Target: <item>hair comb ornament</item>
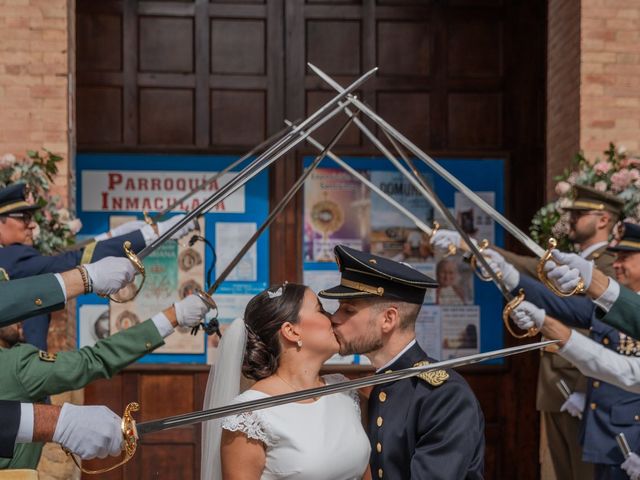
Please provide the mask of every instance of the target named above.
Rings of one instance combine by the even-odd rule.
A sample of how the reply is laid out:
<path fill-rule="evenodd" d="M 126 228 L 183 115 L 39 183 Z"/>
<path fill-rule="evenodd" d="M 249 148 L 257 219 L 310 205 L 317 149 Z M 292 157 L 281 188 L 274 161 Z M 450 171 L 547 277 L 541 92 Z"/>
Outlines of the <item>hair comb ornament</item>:
<path fill-rule="evenodd" d="M 286 280 L 276 291 L 267 290 L 267 292 L 269 299 L 273 299 L 279 297 L 283 294 L 284 289 L 288 283 Z"/>

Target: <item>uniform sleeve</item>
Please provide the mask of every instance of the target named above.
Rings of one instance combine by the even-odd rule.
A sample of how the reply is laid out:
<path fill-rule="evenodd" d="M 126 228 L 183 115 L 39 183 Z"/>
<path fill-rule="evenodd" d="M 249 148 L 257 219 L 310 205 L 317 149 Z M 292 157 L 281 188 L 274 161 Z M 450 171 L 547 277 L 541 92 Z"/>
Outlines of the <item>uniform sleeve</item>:
<path fill-rule="evenodd" d="M 601 321 L 616 328 L 626 334 L 634 338 L 640 338 L 640 318 L 637 314 L 640 309 L 640 295 L 625 287 L 620 284 L 620 294 L 618 298 L 614 303 L 610 311 L 606 313 L 600 310 L 596 310 L 596 318 Z"/>
<path fill-rule="evenodd" d="M 465 384 L 450 382 L 434 389 L 423 403 L 420 413 L 420 436 L 411 463 L 411 480 L 429 479 L 434 480 L 482 479 L 484 451 L 484 420 L 476 399 Z"/>
<path fill-rule="evenodd" d="M 640 358 L 621 355 L 609 349 L 577 332 L 573 331 L 568 341 L 557 353 L 573 363 L 583 375 L 606 382 L 635 393 L 640 393 Z"/>
<path fill-rule="evenodd" d="M 163 339 L 152 321 L 148 320 L 138 325 L 117 333 L 108 338 L 99 341 L 93 346 L 71 351 L 59 352 L 55 359 L 41 358 L 37 349 L 27 345 L 20 345 L 21 357 L 17 362 L 16 375 L 31 400 L 38 400 L 47 396 L 84 387 L 88 383 L 99 378 L 111 378 L 114 374 L 164 343 Z"/>
<path fill-rule="evenodd" d="M 80 260 L 83 263 L 90 263 L 109 256 L 115 256 L 119 257 L 124 256 L 123 244 L 127 241 L 131 242 L 133 251 L 137 253 L 145 247 L 145 242 L 141 232 L 138 230 L 133 232 L 106 240 L 91 244 L 84 249 Z"/>
<path fill-rule="evenodd" d="M 9 458 L 13 457 L 15 442 L 20 423 L 21 411 L 20 402 L 14 401 L 0 400 L 0 457 L 5 458 Z"/>
<path fill-rule="evenodd" d="M 595 307 L 591 300 L 584 295 L 565 297 L 559 297 L 552 292 L 540 282 L 525 276 L 521 276 L 519 286 L 514 290 L 514 294 L 522 287 L 525 293 L 525 299 L 540 308 L 545 309 L 547 315 L 556 318 L 567 325 L 580 328 L 590 328 Z"/>
<path fill-rule="evenodd" d="M 490 247 L 497 251 L 504 257 L 506 261 L 512 264 L 519 272 L 523 273 L 532 278 L 537 278 L 537 271 L 538 259 L 535 257 L 524 255 L 516 254 L 510 251 L 494 246 Z"/>
<path fill-rule="evenodd" d="M 131 233 L 101 242 L 93 243 L 81 250 L 61 253 L 57 255 L 42 255 L 35 248 L 23 245 L 12 245 L 4 248 L 2 252 L 8 262 L 6 269 L 11 278 L 24 278 L 30 276 L 48 273 L 61 273 L 72 269 L 81 263 L 90 263 L 108 256 L 124 256 L 123 244 L 127 240 L 132 242 L 133 249 L 136 253 L 145 247 L 144 240 L 140 231 Z"/>
<path fill-rule="evenodd" d="M 46 313 L 63 308 L 65 304 L 65 296 L 60 284 L 53 274 L 46 274 L 32 277 L 4 282 L 0 282 L 0 327 L 11 324 L 29 317 Z"/>

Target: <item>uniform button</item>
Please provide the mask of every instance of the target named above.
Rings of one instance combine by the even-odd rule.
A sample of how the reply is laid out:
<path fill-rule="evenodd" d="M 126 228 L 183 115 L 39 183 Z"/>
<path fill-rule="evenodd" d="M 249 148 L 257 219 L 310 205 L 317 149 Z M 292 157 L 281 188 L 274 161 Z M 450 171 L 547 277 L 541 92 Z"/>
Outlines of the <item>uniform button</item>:
<path fill-rule="evenodd" d="M 378 478 L 383 478 L 383 470 L 384 469 L 380 468 L 378 470 Z"/>
<path fill-rule="evenodd" d="M 595 388 L 599 388 L 600 384 L 600 382 L 598 381 L 594 381 L 593 383 L 593 387 Z"/>
<path fill-rule="evenodd" d="M 597 408 L 597 404 L 595 403 L 591 403 L 590 406 L 591 410 L 595 410 Z"/>
<path fill-rule="evenodd" d="M 379 416 L 380 417 L 377 417 L 376 423 L 378 427 L 381 427 L 383 423 L 383 418 Z"/>
<path fill-rule="evenodd" d="M 34 302 L 36 304 L 34 305 L 41 306 L 43 304 L 42 300 L 40 298 L 36 298 Z"/>
<path fill-rule="evenodd" d="M 146 349 L 151 349 L 152 344 L 150 343 L 152 342 L 146 342 L 145 345 Z"/>
<path fill-rule="evenodd" d="M 610 343 L 609 339 L 605 337 L 603 340 L 603 344 L 606 345 L 608 345 Z"/>
<path fill-rule="evenodd" d="M 381 453 L 382 451 L 382 446 L 380 442 L 378 442 L 376 446 L 376 449 L 377 453 Z"/>
<path fill-rule="evenodd" d="M 387 398 L 387 394 L 384 392 L 380 392 L 379 395 L 379 401 L 381 402 L 385 402 Z"/>

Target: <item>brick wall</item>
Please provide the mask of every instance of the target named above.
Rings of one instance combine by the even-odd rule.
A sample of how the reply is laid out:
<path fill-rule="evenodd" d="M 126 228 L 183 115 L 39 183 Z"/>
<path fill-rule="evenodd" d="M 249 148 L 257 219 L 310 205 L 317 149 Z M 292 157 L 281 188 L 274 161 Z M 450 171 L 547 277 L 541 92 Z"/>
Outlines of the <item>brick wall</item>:
<path fill-rule="evenodd" d="M 640 4 L 635 0 L 583 0 L 581 24 L 582 62 L 581 76 L 580 135 L 581 145 L 587 155 L 591 157 L 602 152 L 610 140 L 638 153 L 640 147 Z"/>
<path fill-rule="evenodd" d="M 557 175 L 566 167 L 567 163 L 579 149 L 580 141 L 579 119 L 580 115 L 579 104 L 580 100 L 580 2 L 576 0 L 548 0 L 547 84 L 547 198 L 553 198 L 553 177 Z"/>
<path fill-rule="evenodd" d="M 0 154 L 12 153 L 20 159 L 28 149 L 38 149 L 44 147 L 62 155 L 68 160 L 70 149 L 68 142 L 68 77 L 69 67 L 68 54 L 69 10 L 70 0 L 11 0 L 6 2 L 0 2 Z M 60 173 L 56 181 L 55 191 L 66 200 L 68 196 L 68 161 L 61 165 Z"/>
<path fill-rule="evenodd" d="M 73 37 L 73 0 L 11 0 L 0 3 L 0 155 L 11 152 L 18 158 L 23 157 L 26 150 L 46 148 L 64 157 L 53 189 L 67 204 L 69 197 L 69 156 L 72 149 L 69 144 L 69 104 L 68 99 L 70 66 L 74 62 L 69 62 L 69 39 Z M 45 449 L 39 466 L 40 478 L 46 480 L 79 479 L 79 471 L 57 445 L 50 444 Z M 54 315 L 49 340 L 52 351 L 75 347 L 75 324 L 73 316 L 62 312 Z M 70 392 L 51 399 L 58 404 L 67 401 L 82 403 L 82 392 Z"/>
<path fill-rule="evenodd" d="M 547 116 L 547 196 L 554 197 L 552 177 L 568 165 L 576 151 L 581 148 L 589 159 L 601 155 L 611 141 L 634 152 L 640 152 L 640 4 L 635 0 L 549 0 L 548 30 Z"/>

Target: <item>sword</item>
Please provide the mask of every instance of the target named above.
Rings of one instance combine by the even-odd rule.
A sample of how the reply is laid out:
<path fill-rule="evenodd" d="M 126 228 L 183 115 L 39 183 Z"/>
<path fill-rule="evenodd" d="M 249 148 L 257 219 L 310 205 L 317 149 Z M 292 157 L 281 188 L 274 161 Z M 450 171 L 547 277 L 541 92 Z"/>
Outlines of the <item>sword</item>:
<path fill-rule="evenodd" d="M 390 142 L 412 171 L 415 177 L 425 190 L 430 193 L 432 202 L 434 202 L 440 212 L 458 232 L 473 254 L 473 258 L 477 259 L 490 278 L 494 283 L 506 301 L 502 316 L 504 325 L 512 336 L 516 338 L 534 337 L 539 333 L 538 329 L 533 327 L 523 334 L 518 334 L 512 329 L 510 321 L 510 314 L 517 306 L 521 304 L 525 297 L 524 290 L 521 288 L 517 295 L 512 295 L 502 279 L 501 274 L 493 270 L 481 252 L 479 247 L 473 242 L 468 234 L 457 222 L 454 216 L 444 203 L 435 193 L 419 170 L 412 161 L 383 127 L 383 132 Z"/>
<path fill-rule="evenodd" d="M 247 252 L 252 247 L 263 232 L 272 224 L 275 219 L 286 207 L 300 189 L 309 176 L 326 156 L 328 151 L 336 144 L 350 125 L 355 117 L 350 117 L 334 136 L 328 145 L 316 157 L 312 163 L 303 173 L 276 206 L 267 218 L 239 251 L 216 280 L 206 293 L 206 297 L 203 297 L 201 291 L 196 291 L 196 293 L 206 304 L 210 305 L 210 298 L 216 291 Z M 215 318 L 207 324 L 201 324 L 208 335 L 215 333 L 221 337 L 217 320 Z M 196 333 L 199 326 L 192 328 L 192 333 Z"/>
<path fill-rule="evenodd" d="M 625 459 L 629 457 L 632 451 L 626 439 L 626 435 L 622 432 L 616 435 L 616 441 Z"/>
<path fill-rule="evenodd" d="M 556 382 L 556 386 L 559 390 L 565 400 L 568 400 L 572 392 L 564 380 L 565 379 L 560 379 L 560 380 Z M 582 413 L 578 412 L 578 419 L 582 421 Z"/>
<path fill-rule="evenodd" d="M 433 228 L 430 227 L 411 212 L 390 196 L 384 192 L 377 186 L 363 175 L 349 165 L 338 156 L 329 150 L 325 155 L 328 157 L 353 176 L 398 210 L 413 222 L 418 229 L 424 232 L 427 236 L 431 237 L 436 230 L 440 227 L 436 224 Z M 311 136 L 309 135 L 306 139 L 308 143 L 315 147 L 318 151 L 322 151 L 326 148 Z M 291 125 L 291 121 L 285 120 L 286 124 Z"/>
<path fill-rule="evenodd" d="M 375 122 L 386 130 L 417 157 L 440 175 L 449 183 L 465 195 L 477 206 L 501 225 L 540 259 L 537 270 L 539 279 L 558 296 L 567 296 L 584 292 L 584 282 L 580 281 L 576 287 L 570 292 L 565 292 L 557 288 L 546 276 L 543 265 L 549 260 L 553 261 L 551 251 L 556 247 L 557 243 L 555 239 L 549 239 L 549 246 L 546 251 L 536 243 L 520 229 L 512 223 L 440 165 L 394 128 L 380 116 L 362 102 L 348 96 L 356 107 L 367 115 Z M 343 92 L 343 87 L 313 64 L 308 63 L 309 67 L 328 84 L 339 92 Z"/>
<path fill-rule="evenodd" d="M 142 260 L 154 251 L 184 226 L 220 202 L 233 193 L 280 157 L 304 140 L 304 136 L 298 136 L 299 131 L 308 127 L 305 135 L 309 134 L 341 111 L 342 108 L 338 103 L 352 91 L 356 89 L 377 71 L 377 67 L 365 73 L 345 89 L 326 103 L 258 157 L 241 171 L 232 179 L 213 194 L 197 208 L 188 213 L 185 217 L 171 227 L 150 244 L 145 247 L 136 255 L 131 249 L 131 244 L 126 241 L 124 246 L 125 254 L 143 277 L 143 281 L 130 300 L 138 294 L 144 282 L 145 275 Z M 209 298 L 208 304 L 215 309 L 215 302 Z M 200 291 L 200 296 L 206 296 L 205 292 Z M 339 105 L 331 110 L 335 103 Z"/>

